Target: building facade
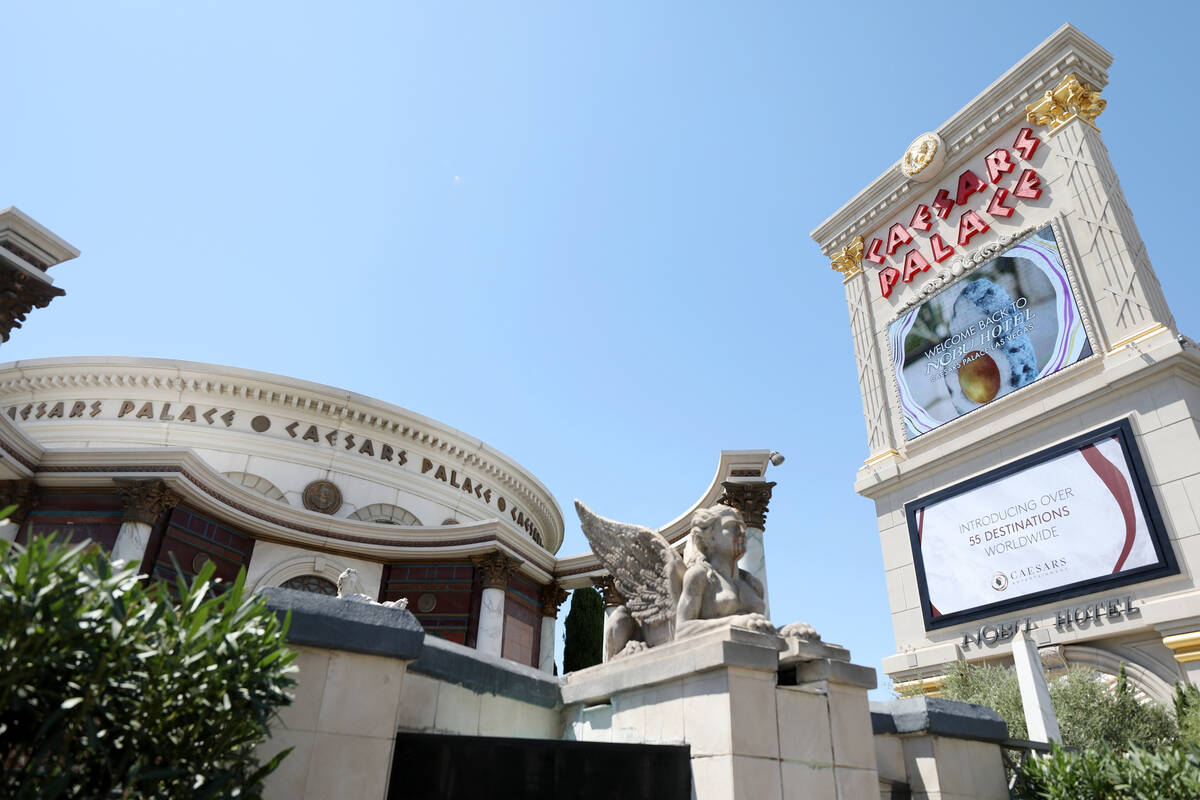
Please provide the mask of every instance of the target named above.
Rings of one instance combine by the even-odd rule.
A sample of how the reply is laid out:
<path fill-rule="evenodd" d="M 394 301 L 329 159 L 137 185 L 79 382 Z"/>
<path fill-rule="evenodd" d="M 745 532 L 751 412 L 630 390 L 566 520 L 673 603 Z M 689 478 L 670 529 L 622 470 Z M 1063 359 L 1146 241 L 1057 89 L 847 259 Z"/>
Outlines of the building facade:
<path fill-rule="evenodd" d="M 522 467 L 476 438 L 400 407 L 327 386 L 230 367 L 146 358 L 60 358 L 0 364 L 0 507 L 17 506 L 0 536 L 23 544 L 31 535 L 53 533 L 73 541 L 92 541 L 156 577 L 192 576 L 209 560 L 222 580 L 231 580 L 244 568 L 250 589 L 280 586 L 334 595 L 342 571 L 356 569 L 362 593 L 382 601 L 404 598 L 428 633 L 549 672 L 554 669 L 555 619 L 569 589 L 599 585 L 612 605 L 621 601 L 593 553 L 558 559 L 565 529 L 559 505 L 544 485 Z M 746 563 L 765 579 L 762 534 L 772 484 L 764 480 L 769 451 L 725 451 L 709 489 L 688 510 L 659 530 L 681 547 L 693 509 L 722 500 L 743 509 L 750 524 Z"/>

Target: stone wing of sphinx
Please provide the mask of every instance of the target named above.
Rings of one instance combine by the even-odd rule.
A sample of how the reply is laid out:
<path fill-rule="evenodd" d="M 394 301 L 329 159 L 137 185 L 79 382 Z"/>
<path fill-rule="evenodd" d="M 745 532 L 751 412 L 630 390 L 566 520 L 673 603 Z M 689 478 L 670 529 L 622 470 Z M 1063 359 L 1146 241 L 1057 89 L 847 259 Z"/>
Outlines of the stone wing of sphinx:
<path fill-rule="evenodd" d="M 616 587 L 627 600 L 626 606 L 635 620 L 644 626 L 666 623 L 672 626 L 680 592 L 684 569 L 682 560 L 662 535 L 651 529 L 636 525 L 614 521 L 597 515 L 577 499 L 575 505 L 584 532 L 596 556 L 612 576 Z"/>

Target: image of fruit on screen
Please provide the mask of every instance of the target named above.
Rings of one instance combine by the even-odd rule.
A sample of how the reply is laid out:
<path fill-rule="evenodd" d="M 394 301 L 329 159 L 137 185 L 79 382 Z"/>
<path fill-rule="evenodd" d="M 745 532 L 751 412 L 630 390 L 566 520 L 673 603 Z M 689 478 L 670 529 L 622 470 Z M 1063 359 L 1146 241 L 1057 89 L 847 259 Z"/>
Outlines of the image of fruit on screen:
<path fill-rule="evenodd" d="M 961 277 L 947 288 L 907 312 L 889 325 L 889 338 L 907 436 L 910 440 L 1093 354 L 1086 335 L 1052 227 L 1048 225 L 1000 255 Z"/>

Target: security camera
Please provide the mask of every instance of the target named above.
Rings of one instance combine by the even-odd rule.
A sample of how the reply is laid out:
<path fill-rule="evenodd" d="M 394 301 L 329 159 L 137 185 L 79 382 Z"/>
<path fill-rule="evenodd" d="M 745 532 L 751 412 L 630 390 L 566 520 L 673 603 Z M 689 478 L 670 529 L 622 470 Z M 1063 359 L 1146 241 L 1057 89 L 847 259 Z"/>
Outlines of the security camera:
<path fill-rule="evenodd" d="M 777 467 L 782 465 L 786 459 L 779 451 L 772 451 L 770 454 L 769 459 L 772 465 Z"/>

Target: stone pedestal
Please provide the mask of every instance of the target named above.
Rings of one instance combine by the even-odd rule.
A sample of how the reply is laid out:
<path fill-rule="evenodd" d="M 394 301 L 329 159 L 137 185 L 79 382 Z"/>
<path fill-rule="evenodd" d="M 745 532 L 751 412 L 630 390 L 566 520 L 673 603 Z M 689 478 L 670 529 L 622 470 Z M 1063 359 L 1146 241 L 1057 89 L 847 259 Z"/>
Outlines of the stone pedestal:
<path fill-rule="evenodd" d="M 689 745 L 691 749 L 694 797 L 700 800 L 811 798 L 815 800 L 878 796 L 878 785 L 866 692 L 875 685 L 874 670 L 847 663 L 845 650 L 818 645 L 803 652 L 784 653 L 788 661 L 781 666 L 780 649 L 786 646 L 780 637 L 727 627 L 567 675 L 563 689 L 565 739 Z"/>
<path fill-rule="evenodd" d="M 937 799 L 1008 800 L 1009 796 L 1000 743 L 1008 738 L 1007 726 L 994 710 L 981 706 L 937 698 L 913 697 L 893 701 L 871 703 L 871 718 L 880 782 L 880 795 Z"/>
<path fill-rule="evenodd" d="M 295 749 L 266 781 L 264 798 L 310 800 L 335 797 L 386 798 L 389 772 L 400 715 L 402 691 L 407 667 L 421 652 L 425 633 L 410 611 L 279 588 L 264 590 L 269 605 L 279 616 L 292 612 L 287 644 L 297 651 L 294 702 L 279 709 L 279 719 L 257 753 L 264 761 L 288 746 Z"/>

